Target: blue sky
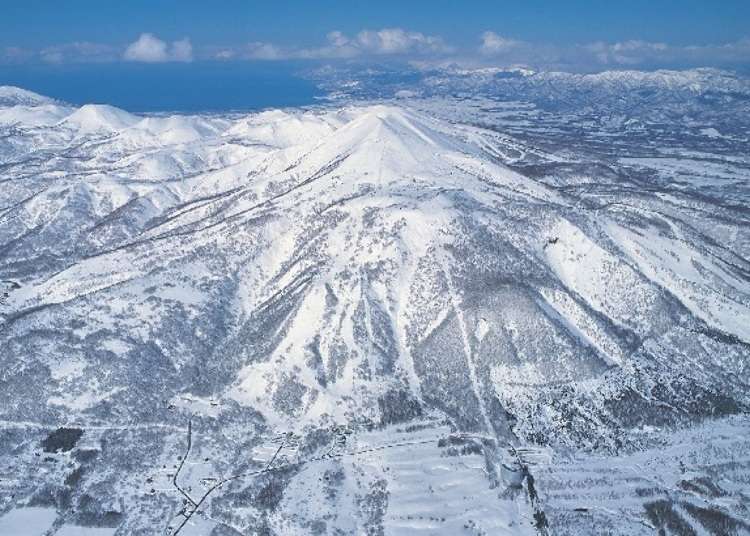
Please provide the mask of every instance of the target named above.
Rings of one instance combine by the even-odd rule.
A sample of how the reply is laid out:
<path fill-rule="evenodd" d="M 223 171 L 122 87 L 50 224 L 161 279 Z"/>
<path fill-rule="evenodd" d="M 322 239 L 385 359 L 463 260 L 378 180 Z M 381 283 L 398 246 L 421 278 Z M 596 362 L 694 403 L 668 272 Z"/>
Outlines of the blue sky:
<path fill-rule="evenodd" d="M 490 30 L 515 39 L 563 44 L 608 41 L 643 40 L 681 45 L 726 43 L 750 36 L 750 3 L 746 0 L 630 0 L 624 1 L 580 0 L 470 1 L 424 0 L 272 1 L 226 0 L 215 2 L 192 0 L 129 0 L 121 2 L 94 0 L 41 1 L 37 0 L 3 0 L 0 22 L 0 46 L 36 47 L 57 45 L 68 42 L 87 41 L 114 44 L 129 41 L 143 32 L 150 32 L 167 39 L 190 38 L 194 43 L 230 45 L 248 41 L 276 42 L 286 45 L 311 46 L 323 39 L 328 32 L 336 30 L 353 34 L 361 30 L 394 27 L 441 36 L 448 41 L 463 46 L 471 45 L 480 33 Z"/>

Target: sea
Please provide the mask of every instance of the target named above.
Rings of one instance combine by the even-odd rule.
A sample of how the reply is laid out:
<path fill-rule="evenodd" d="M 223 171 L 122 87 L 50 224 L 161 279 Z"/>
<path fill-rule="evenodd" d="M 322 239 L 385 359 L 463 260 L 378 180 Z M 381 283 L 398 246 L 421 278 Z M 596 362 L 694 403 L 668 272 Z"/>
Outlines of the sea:
<path fill-rule="evenodd" d="M 0 85 L 13 85 L 76 105 L 91 103 L 109 104 L 133 112 L 160 112 L 169 111 L 185 113 L 256 110 L 270 108 L 302 106 L 316 104 L 324 94 L 303 74 L 308 65 L 292 62 L 239 62 L 213 62 L 146 64 L 127 63 L 0 66 Z"/>

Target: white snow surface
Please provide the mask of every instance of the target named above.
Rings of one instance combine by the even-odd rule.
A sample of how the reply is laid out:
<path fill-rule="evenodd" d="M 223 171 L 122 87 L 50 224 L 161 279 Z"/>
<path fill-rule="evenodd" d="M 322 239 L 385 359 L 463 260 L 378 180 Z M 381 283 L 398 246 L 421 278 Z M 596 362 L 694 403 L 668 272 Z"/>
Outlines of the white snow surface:
<path fill-rule="evenodd" d="M 80 425 L 91 448 L 98 448 L 93 430 L 136 432 L 162 426 L 173 434 L 142 439 L 155 442 L 149 467 L 114 485 L 107 508 L 117 508 L 114 491 L 127 495 L 128 506 L 147 492 L 169 504 L 183 497 L 171 477 L 185 452 L 184 423 L 195 422 L 195 441 L 179 479 L 195 495 L 227 475 L 253 473 L 228 484 L 206 504 L 235 504 L 258 493 L 258 467 L 284 460 L 283 489 L 264 521 L 280 534 L 306 534 L 323 519 L 347 534 L 369 533 L 371 521 L 386 534 L 535 534 L 541 507 L 520 472 L 526 463 L 554 483 L 559 471 L 578 470 L 533 443 L 610 452 L 641 445 L 649 426 L 683 425 L 748 408 L 750 387 L 750 237 L 737 201 L 713 206 L 690 193 L 697 184 L 746 185 L 745 161 L 703 157 L 623 157 L 614 162 L 635 171 L 652 170 L 670 189 L 644 192 L 628 184 L 606 184 L 594 174 L 548 180 L 528 167 L 577 164 L 576 157 L 533 146 L 504 133 L 439 117 L 407 102 L 221 115 L 137 115 L 106 105 L 71 106 L 0 87 L 0 128 L 9 133 L 0 150 L 9 178 L 0 191 L 1 272 L 0 342 L 9 402 L 0 418 L 33 431 L 50 423 Z M 701 79 L 607 73 L 581 76 L 580 84 L 689 86 Z M 53 510 L 17 507 L 0 518 L 0 527 L 17 527 L 33 517 L 30 534 L 44 534 L 56 519 Z M 261 517 L 255 503 L 222 513 L 226 526 L 251 527 Z M 203 511 L 190 518 L 182 534 L 208 534 L 221 523 Z M 108 531 L 65 523 L 56 533 L 104 536 Z M 557 517 L 580 503 L 547 493 Z M 337 441 L 326 455 L 315 449 L 313 439 L 323 432 Z M 643 500 L 604 516 L 635 515 Z M 618 470 L 640 463 L 635 456 L 617 458 Z M 352 425 L 355 431 L 345 439 L 329 431 Z M 600 474 L 607 462 L 584 459 Z M 532 109 L 524 119 L 531 127 L 538 116 Z M 296 437 L 292 445 L 268 437 Z M 39 456 L 27 455 L 33 473 Z M 596 508 L 616 510 L 605 499 Z M 341 481 L 334 493 L 327 480 Z"/>
<path fill-rule="evenodd" d="M 26 507 L 12 510 L 4 515 L 0 517 L 0 533 L 4 536 L 44 536 L 51 527 L 57 517 L 57 513 L 54 508 L 34 507 Z"/>

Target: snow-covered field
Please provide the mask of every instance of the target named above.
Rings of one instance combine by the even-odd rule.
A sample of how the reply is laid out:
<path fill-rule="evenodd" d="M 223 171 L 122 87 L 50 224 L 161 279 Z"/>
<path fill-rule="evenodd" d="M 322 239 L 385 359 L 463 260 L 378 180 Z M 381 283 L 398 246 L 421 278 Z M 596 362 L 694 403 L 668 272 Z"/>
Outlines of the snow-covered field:
<path fill-rule="evenodd" d="M 0 88 L 0 466 L 0 534 L 38 535 L 435 534 L 748 534 L 748 409 L 750 402 L 750 284 L 749 155 L 741 142 L 747 81 L 723 73 L 699 72 L 584 76 L 520 73 L 491 85 L 493 73 L 443 72 L 390 99 L 351 100 L 315 108 L 203 115 L 137 115 L 106 105 L 71 106 L 15 88 Z M 461 97 L 461 87 L 481 87 L 483 96 Z"/>

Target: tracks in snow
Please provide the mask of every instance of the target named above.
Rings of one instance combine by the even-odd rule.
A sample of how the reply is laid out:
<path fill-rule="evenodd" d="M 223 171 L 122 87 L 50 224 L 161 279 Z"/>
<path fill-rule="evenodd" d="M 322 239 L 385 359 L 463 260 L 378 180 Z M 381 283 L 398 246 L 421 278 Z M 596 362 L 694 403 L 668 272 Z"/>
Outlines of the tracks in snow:
<path fill-rule="evenodd" d="M 481 392 L 476 370 L 469 332 L 466 323 L 461 306 L 461 300 L 455 289 L 449 265 L 446 258 L 447 252 L 443 249 L 438 256 L 440 261 L 442 270 L 445 275 L 453 309 L 454 309 L 459 326 L 469 375 L 472 386 L 485 427 L 486 433 L 494 436 L 494 429 L 491 424 Z"/>

